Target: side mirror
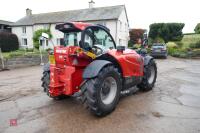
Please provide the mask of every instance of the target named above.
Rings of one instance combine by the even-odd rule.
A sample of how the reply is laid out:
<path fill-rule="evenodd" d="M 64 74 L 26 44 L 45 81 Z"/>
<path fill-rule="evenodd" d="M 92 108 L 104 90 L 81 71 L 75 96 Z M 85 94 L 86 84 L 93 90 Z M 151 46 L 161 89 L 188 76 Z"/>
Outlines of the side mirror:
<path fill-rule="evenodd" d="M 44 38 L 49 39 L 49 35 L 46 33 L 42 33 L 41 37 L 42 36 Z"/>

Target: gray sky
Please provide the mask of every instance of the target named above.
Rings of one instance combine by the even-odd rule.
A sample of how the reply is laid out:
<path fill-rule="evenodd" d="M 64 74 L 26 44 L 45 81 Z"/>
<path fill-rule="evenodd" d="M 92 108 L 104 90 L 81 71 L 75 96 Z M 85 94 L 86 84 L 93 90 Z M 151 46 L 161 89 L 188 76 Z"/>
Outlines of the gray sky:
<path fill-rule="evenodd" d="M 131 28 L 148 28 L 151 23 L 158 22 L 182 22 L 186 24 L 183 32 L 193 32 L 194 28 L 199 21 L 200 24 L 200 7 L 199 9 L 200 1 L 198 0 L 93 0 L 96 2 L 94 7 L 109 6 L 116 5 L 120 5 L 124 4 L 126 7 L 130 25 Z M 25 16 L 25 8 L 29 8 L 33 10 L 33 13 L 42 13 L 47 12 L 60 11 L 78 9 L 88 8 L 88 0 L 0 0 L 1 5 L 0 12 L 0 19 L 12 21 L 16 21 L 24 16 Z"/>

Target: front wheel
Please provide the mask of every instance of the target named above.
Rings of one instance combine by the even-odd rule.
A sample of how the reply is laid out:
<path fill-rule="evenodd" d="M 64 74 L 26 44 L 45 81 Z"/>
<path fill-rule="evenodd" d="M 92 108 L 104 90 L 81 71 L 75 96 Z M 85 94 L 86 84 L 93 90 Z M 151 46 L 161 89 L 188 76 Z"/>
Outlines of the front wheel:
<path fill-rule="evenodd" d="M 157 67 L 155 61 L 152 59 L 144 68 L 144 75 L 142 81 L 139 85 L 137 85 L 139 89 L 143 91 L 148 91 L 153 89 L 151 88 L 153 88 L 156 81 L 157 75 Z"/>
<path fill-rule="evenodd" d="M 98 116 L 104 116 L 112 112 L 115 108 L 118 102 L 120 97 L 120 93 L 122 86 L 120 72 L 119 74 L 118 69 L 113 66 L 107 66 L 102 69 L 99 74 L 96 78 L 90 79 L 83 85 L 84 88 L 82 89 L 86 90 L 82 97 L 84 102 L 86 105 L 91 111 L 93 113 Z"/>

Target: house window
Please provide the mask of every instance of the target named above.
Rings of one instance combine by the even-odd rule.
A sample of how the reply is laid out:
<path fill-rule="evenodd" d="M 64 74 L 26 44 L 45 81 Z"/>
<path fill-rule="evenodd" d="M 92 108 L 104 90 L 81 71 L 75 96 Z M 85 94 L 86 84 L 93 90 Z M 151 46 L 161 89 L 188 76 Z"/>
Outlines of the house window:
<path fill-rule="evenodd" d="M 26 33 L 26 27 L 22 27 L 22 33 Z"/>
<path fill-rule="evenodd" d="M 22 38 L 22 44 L 23 46 L 27 46 L 27 38 Z"/>

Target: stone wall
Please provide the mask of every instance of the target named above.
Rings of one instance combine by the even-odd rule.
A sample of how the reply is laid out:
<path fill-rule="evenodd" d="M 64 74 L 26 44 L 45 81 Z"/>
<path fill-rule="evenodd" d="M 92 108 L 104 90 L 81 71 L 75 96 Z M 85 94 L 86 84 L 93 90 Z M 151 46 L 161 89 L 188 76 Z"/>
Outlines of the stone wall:
<path fill-rule="evenodd" d="M 27 55 L 29 56 L 17 57 L 16 57 L 8 59 L 4 59 L 4 64 L 6 69 L 13 69 L 22 67 L 26 67 L 31 66 L 40 65 L 41 62 L 40 57 L 39 55 Z M 48 55 L 43 55 L 43 62 L 46 63 L 48 62 Z M 2 69 L 2 65 L 1 60 L 0 58 L 0 69 Z"/>

